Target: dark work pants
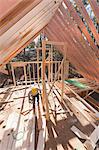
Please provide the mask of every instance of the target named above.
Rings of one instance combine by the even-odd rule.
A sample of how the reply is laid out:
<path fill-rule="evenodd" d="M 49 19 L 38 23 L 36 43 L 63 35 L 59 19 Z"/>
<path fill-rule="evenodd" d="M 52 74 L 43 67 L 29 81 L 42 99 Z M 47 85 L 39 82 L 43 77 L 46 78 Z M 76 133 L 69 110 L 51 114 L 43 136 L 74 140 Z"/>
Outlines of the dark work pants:
<path fill-rule="evenodd" d="M 39 103 L 39 92 L 37 95 L 33 96 L 33 109 L 35 109 L 35 105 L 36 99 L 37 97 L 37 103 Z"/>

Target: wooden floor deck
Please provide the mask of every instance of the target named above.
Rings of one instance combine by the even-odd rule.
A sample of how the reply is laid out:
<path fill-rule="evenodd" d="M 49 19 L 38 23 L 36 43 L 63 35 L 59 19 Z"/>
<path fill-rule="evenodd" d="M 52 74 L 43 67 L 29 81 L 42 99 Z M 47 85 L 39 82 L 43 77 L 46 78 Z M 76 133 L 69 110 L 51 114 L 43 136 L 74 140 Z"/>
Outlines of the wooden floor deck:
<path fill-rule="evenodd" d="M 28 94 L 31 89 L 31 88 L 30 84 L 28 87 L 24 86 L 20 86 L 16 87 L 17 88 L 12 87 L 9 89 L 0 89 L 0 93 L 1 100 L 7 102 L 4 106 L 3 104 L 2 110 L 0 112 L 0 150 L 31 150 L 31 149 L 35 150 L 35 148 L 36 146 L 38 150 L 40 139 L 39 141 L 39 136 L 43 137 L 43 131 L 46 125 L 44 117 L 40 115 L 43 114 L 41 106 L 41 101 L 39 107 L 36 103 L 36 114 L 33 113 L 32 104 L 29 104 L 28 99 Z M 39 133 L 37 134 L 36 134 L 34 133 L 37 132 Z M 37 136 L 38 134 L 38 140 L 36 136 Z M 36 128 L 36 124 L 37 126 L 37 131 Z M 43 123 L 40 122 L 44 121 L 43 122 Z M 43 138 L 42 141 L 43 143 Z"/>
<path fill-rule="evenodd" d="M 66 96 L 64 93 L 64 99 L 61 103 L 61 89 L 60 89 L 55 85 L 53 88 L 51 93 L 48 98 L 49 99 L 49 103 L 50 121 L 47 121 L 47 126 L 45 122 L 43 122 L 43 127 L 45 124 L 46 128 L 45 147 L 45 150 L 70 150 L 82 148 L 81 150 L 85 149 L 83 144 L 85 140 L 80 139 L 71 131 L 71 127 L 75 125 L 80 130 L 85 134 L 88 136 L 90 136 L 92 132 L 98 124 L 98 121 L 93 112 L 81 102 L 74 98 L 70 98 L 69 102 L 66 98 Z M 15 88 L 14 87 L 10 88 L 0 89 L 0 99 L 11 103 L 6 103 L 0 112 L 0 149 L 5 150 L 32 150 L 30 149 L 36 150 L 35 148 L 33 149 L 35 142 L 34 136 L 35 132 L 35 117 L 32 110 L 32 106 L 28 102 L 28 93 L 31 89 L 31 85 L 27 86 L 19 86 Z M 40 128 L 41 121 L 38 116 L 37 124 L 38 122 L 39 134 L 38 139 L 36 144 L 37 150 L 42 150 L 44 146 L 44 142 L 44 138 L 41 142 L 41 138 L 45 136 L 45 130 L 40 129 Z M 45 113 L 44 113 L 40 101 L 40 105 L 39 108 L 42 115 L 41 116 L 45 118 Z M 47 83 L 47 93 L 49 90 L 49 86 Z M 42 88 L 42 85 L 40 85 L 40 88 Z M 39 145 L 43 145 L 41 148 Z M 43 129 L 45 128 L 44 126 Z"/>
<path fill-rule="evenodd" d="M 80 139 L 71 131 L 71 127 L 74 125 L 78 128 L 84 133 L 88 136 L 90 136 L 96 125 L 98 125 L 98 121 L 97 120 L 92 114 L 93 114 L 83 103 L 79 101 L 74 98 L 71 98 L 69 102 L 64 95 L 64 99 L 62 103 L 61 100 L 61 90 L 56 86 L 54 86 L 52 96 L 51 94 L 49 99 L 50 113 L 50 120 L 51 121 L 47 122 L 47 133 L 45 150 L 70 150 L 79 149 L 84 150 L 85 148 L 83 145 L 83 144 L 85 140 Z"/>

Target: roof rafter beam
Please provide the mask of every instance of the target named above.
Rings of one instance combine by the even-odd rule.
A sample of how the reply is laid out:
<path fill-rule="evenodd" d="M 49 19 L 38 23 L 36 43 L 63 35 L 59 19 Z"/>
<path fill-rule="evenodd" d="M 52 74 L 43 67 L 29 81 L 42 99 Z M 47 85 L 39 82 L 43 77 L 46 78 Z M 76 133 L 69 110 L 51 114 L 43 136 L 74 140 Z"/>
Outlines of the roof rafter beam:
<path fill-rule="evenodd" d="M 73 19 L 68 15 L 68 12 L 63 6 L 62 4 L 59 8 L 63 15 L 64 16 L 62 16 L 66 23 L 66 20 L 69 24 L 71 30 L 72 28 L 72 32 L 74 32 L 73 36 L 75 37 L 73 38 L 76 38 L 80 45 L 81 44 L 83 47 L 84 48 L 90 49 L 89 50 L 94 52 L 95 53 L 95 51 L 93 51 L 93 49 L 89 46 L 87 41 L 83 38 L 82 34 L 79 29 L 77 25 L 75 23 Z"/>
<path fill-rule="evenodd" d="M 84 24 L 78 15 L 76 11 L 72 5 L 69 0 L 64 0 L 64 2 L 67 7 L 69 12 L 74 19 L 78 26 L 81 30 L 82 32 L 85 36 L 90 44 L 90 45 L 93 49 L 94 51 L 95 49 L 96 53 L 98 53 L 98 49 L 96 45 L 94 43 L 91 37 Z"/>
<path fill-rule="evenodd" d="M 75 0 L 76 3 L 79 9 L 86 21 L 93 34 L 95 39 L 96 39 L 97 44 L 99 45 L 99 36 L 94 25 L 87 12 L 81 0 Z"/>
<path fill-rule="evenodd" d="M 95 15 L 98 22 L 99 24 L 99 8 L 97 7 L 99 7 L 96 1 L 98 0 L 88 0 L 90 4 Z"/>
<path fill-rule="evenodd" d="M 47 0 L 43 0 L 41 3 L 34 8 L 20 20 L 6 32 L 0 37 L 1 44 L 1 48 L 2 50 L 5 46 L 5 41 L 7 46 L 7 42 L 8 43 L 16 37 L 17 39 L 21 37 L 21 34 L 24 34 L 24 31 L 36 21 L 38 20 L 38 18 L 45 14 L 46 16 L 46 12 L 50 12 L 48 13 L 53 14 L 55 10 L 51 9 L 54 8 L 56 8 L 57 9 L 62 1 L 63 0 L 59 0 L 55 1 L 58 3 L 54 3 L 53 0 L 50 1 L 50 2 Z"/>
<path fill-rule="evenodd" d="M 13 7 L 15 8 L 13 8 L 6 13 L 7 14 L 3 16 L 0 20 L 0 36 L 5 32 L 13 25 L 18 21 L 24 16 L 27 14 L 25 13 L 27 13 L 32 9 L 43 0 L 27 0 L 29 1 L 25 0 L 20 0 L 19 3 L 15 3 L 17 4 Z"/>

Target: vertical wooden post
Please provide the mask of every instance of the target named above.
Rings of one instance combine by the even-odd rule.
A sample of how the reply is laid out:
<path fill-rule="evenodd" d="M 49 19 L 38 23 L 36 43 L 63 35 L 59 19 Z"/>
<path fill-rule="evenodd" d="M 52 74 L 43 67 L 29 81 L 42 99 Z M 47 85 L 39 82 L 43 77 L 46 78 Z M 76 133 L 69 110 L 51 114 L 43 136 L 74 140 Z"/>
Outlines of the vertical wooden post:
<path fill-rule="evenodd" d="M 26 70 L 26 66 L 24 64 L 24 70 L 25 82 L 26 86 L 27 84 L 27 79 Z"/>
<path fill-rule="evenodd" d="M 63 101 L 64 91 L 64 86 L 65 74 L 65 69 L 64 64 L 66 60 L 66 51 L 65 53 L 66 49 L 65 42 L 64 44 L 64 48 L 63 46 L 65 57 L 64 55 L 64 60 L 61 72 L 63 74 L 61 75 L 62 81 L 62 90 L 61 97 L 61 101 Z"/>
<path fill-rule="evenodd" d="M 51 62 L 50 64 L 51 57 L 51 49 L 49 49 L 49 59 L 48 72 L 48 79 L 49 83 L 50 81 L 51 72 L 50 74 Z"/>
<path fill-rule="evenodd" d="M 45 76 L 46 62 L 46 57 L 45 59 L 46 55 L 46 42 L 44 39 L 42 42 L 42 102 L 44 107 L 46 104 L 46 119 L 49 120 L 49 112 L 48 103 L 48 99 L 46 93 L 46 87 Z"/>
<path fill-rule="evenodd" d="M 68 62 L 65 58 L 64 64 L 64 68 L 65 72 L 64 76 L 65 80 L 68 79 L 69 71 L 69 60 Z"/>
<path fill-rule="evenodd" d="M 61 74 L 62 80 L 62 88 L 61 97 L 61 101 L 63 101 L 64 88 L 64 61 L 63 64 L 61 71 L 62 75 Z"/>
<path fill-rule="evenodd" d="M 38 83 L 39 85 L 39 49 L 37 49 L 37 73 Z"/>
<path fill-rule="evenodd" d="M 11 63 L 12 74 L 14 86 L 16 86 L 16 82 L 15 78 L 14 69 L 13 65 Z"/>
<path fill-rule="evenodd" d="M 55 72 L 54 77 L 55 79 L 55 75 L 57 71 L 57 62 L 55 62 Z"/>
<path fill-rule="evenodd" d="M 35 82 L 35 66 L 34 68 L 35 63 L 32 64 L 33 66 L 32 65 L 33 69 L 33 79 Z"/>
<path fill-rule="evenodd" d="M 29 63 L 28 67 L 29 65 L 29 73 L 30 85 L 31 83 L 31 65 Z"/>
<path fill-rule="evenodd" d="M 51 44 L 51 82 L 53 82 L 53 48 Z"/>
<path fill-rule="evenodd" d="M 60 72 L 59 70 L 58 78 L 59 81 L 60 78 Z M 60 63 L 59 61 L 58 64 L 58 69 L 59 69 Z"/>

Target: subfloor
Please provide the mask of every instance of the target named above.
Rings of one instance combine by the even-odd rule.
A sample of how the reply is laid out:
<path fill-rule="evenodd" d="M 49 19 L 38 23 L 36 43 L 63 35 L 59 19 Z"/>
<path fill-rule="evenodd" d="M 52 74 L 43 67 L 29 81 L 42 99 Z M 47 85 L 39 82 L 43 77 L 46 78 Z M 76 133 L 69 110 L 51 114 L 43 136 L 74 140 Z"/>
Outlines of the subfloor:
<path fill-rule="evenodd" d="M 64 99 L 65 100 L 61 101 L 61 89 L 60 89 L 56 86 L 54 86 L 50 95 L 49 96 L 49 105 L 50 121 L 47 121 L 46 133 L 45 144 L 45 150 L 71 150 L 76 149 L 83 150 L 82 145 L 83 147 L 82 142 L 83 144 L 85 140 L 80 139 L 71 131 L 71 127 L 74 125 L 87 135 L 90 136 L 90 135 L 94 129 L 93 124 L 97 126 L 98 122 L 97 119 L 92 115 L 88 109 L 84 104 L 78 102 L 75 98 L 68 102 L 64 94 Z M 0 89 L 0 99 L 5 101 L 7 103 L 3 105 L 3 106 L 0 112 L 0 150 L 17 150 L 22 149 L 26 150 L 30 149 L 33 145 L 33 141 L 30 140 L 33 133 L 32 133 L 34 129 L 33 126 L 33 120 L 31 120 L 32 116 L 33 118 L 32 105 L 29 105 L 28 100 L 28 93 L 31 89 L 31 85 L 27 86 L 19 86 L 15 88 L 14 87 L 10 88 Z M 49 86 L 47 83 L 47 93 L 49 90 Z M 42 111 L 41 115 L 46 115 Z M 42 89 L 42 87 L 40 84 L 40 88 Z M 75 102 L 75 106 L 73 102 Z M 14 129 L 14 133 L 13 135 L 13 131 Z"/>
<path fill-rule="evenodd" d="M 45 150 L 72 150 L 76 149 L 80 150 L 84 150 L 83 147 L 82 143 L 86 142 L 85 141 L 80 139 L 71 131 L 71 127 L 74 126 L 75 126 L 79 129 L 85 134 L 89 136 L 93 132 L 94 128 L 92 123 L 97 124 L 98 124 L 98 122 L 92 115 L 88 113 L 87 109 L 88 109 L 83 103 L 79 103 L 74 99 L 75 104 L 77 104 L 77 105 L 73 105 L 73 99 L 71 99 L 71 102 L 67 102 L 67 101 L 64 97 L 64 99 L 61 103 L 61 90 L 56 86 L 54 86 L 52 96 L 51 94 L 49 102 L 50 110 L 50 120 L 51 121 L 47 122 L 47 133 Z M 78 105 L 78 107 L 76 106 Z M 84 111 L 83 109 L 84 107 Z"/>

